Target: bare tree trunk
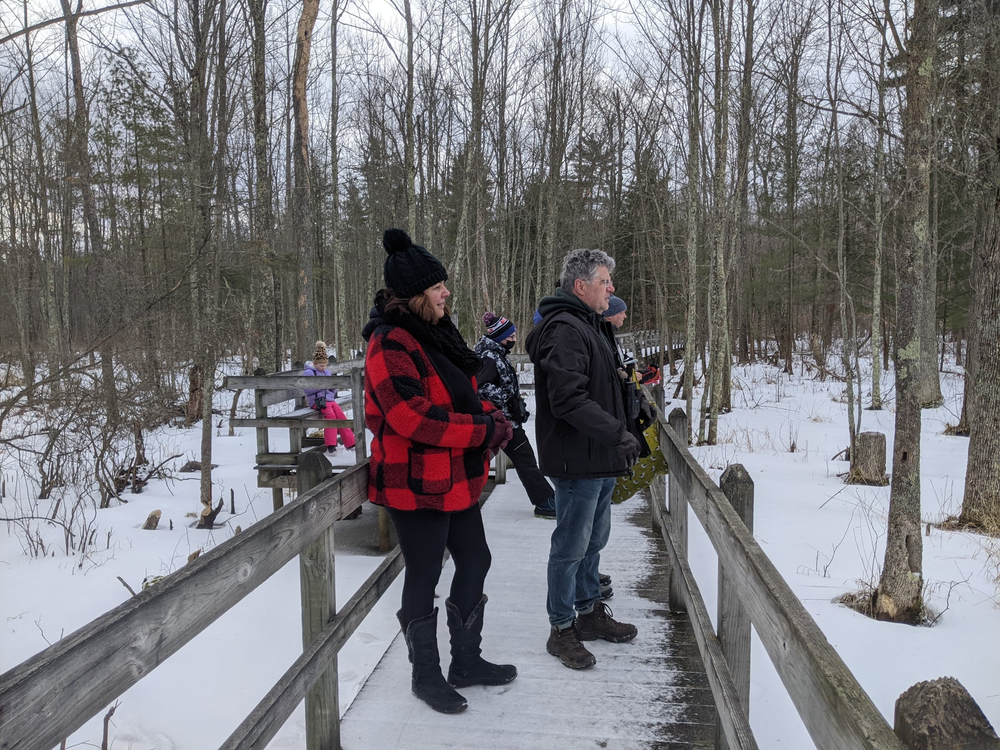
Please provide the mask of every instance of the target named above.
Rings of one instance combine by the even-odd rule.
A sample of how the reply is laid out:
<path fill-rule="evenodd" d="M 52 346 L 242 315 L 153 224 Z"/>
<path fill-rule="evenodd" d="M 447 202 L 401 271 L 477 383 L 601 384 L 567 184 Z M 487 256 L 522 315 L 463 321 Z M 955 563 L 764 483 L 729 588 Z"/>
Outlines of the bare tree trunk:
<path fill-rule="evenodd" d="M 545 190 L 540 277 L 543 295 L 551 293 L 555 269 L 558 264 L 555 251 L 558 226 L 561 177 L 567 144 L 567 125 L 564 121 L 568 95 L 567 47 L 570 39 L 570 0 L 560 0 L 556 15 L 550 21 L 549 40 L 552 46 L 552 66 L 547 86 L 548 92 L 546 104 L 546 132 L 544 137 L 547 142 Z"/>
<path fill-rule="evenodd" d="M 267 109 L 267 86 L 265 61 L 267 0 L 248 0 L 251 38 L 251 86 L 253 113 L 253 140 L 255 187 L 254 220 L 256 254 L 257 260 L 252 271 L 254 276 L 251 304 L 257 333 L 257 353 L 261 367 L 270 372 L 277 370 L 281 359 L 278 321 L 280 314 L 280 286 L 277 279 L 274 245 L 273 189 L 271 175 L 269 150 L 270 132 Z"/>
<path fill-rule="evenodd" d="M 884 133 L 886 127 L 885 96 L 885 65 L 887 53 L 885 22 L 883 22 L 879 58 L 879 75 L 877 87 L 878 107 L 878 119 L 876 125 L 875 180 L 874 191 L 874 217 L 875 241 L 873 269 L 872 321 L 871 326 L 872 375 L 871 410 L 878 410 L 882 409 L 881 388 L 882 371 L 880 358 L 882 315 L 882 258 L 884 230 L 883 209 L 883 190 L 885 178 Z"/>
<path fill-rule="evenodd" d="M 733 303 L 735 314 L 734 332 L 738 338 L 737 356 L 741 365 L 750 362 L 749 340 L 750 336 L 749 304 L 744 291 L 743 272 L 749 260 L 749 175 L 750 151 L 753 135 L 751 127 L 751 113 L 753 105 L 753 90 L 755 15 L 758 0 L 746 0 L 745 4 L 742 73 L 740 92 L 740 109 L 737 130 L 737 149 L 735 173 L 737 197 L 736 216 L 736 233 L 732 263 L 735 278 L 742 280 L 738 283 L 740 289 Z"/>
<path fill-rule="evenodd" d="M 345 342 L 346 334 L 344 323 L 347 317 L 343 289 L 345 281 L 344 265 L 344 253 L 341 245 L 340 146 L 339 135 L 341 102 L 340 97 L 339 38 L 340 22 L 348 4 L 340 0 L 333 0 L 331 11 L 331 27 L 330 31 L 331 53 L 331 78 L 330 149 L 331 171 L 331 190 L 332 198 L 329 241 L 332 255 L 333 309 L 333 344 L 339 359 L 347 359 Z"/>
<path fill-rule="evenodd" d="M 65 272 L 60 263 L 61 259 L 56 253 L 49 226 L 50 212 L 48 194 L 49 177 L 40 117 L 37 102 L 37 89 L 34 72 L 34 57 L 29 35 L 25 35 L 25 60 L 28 77 L 28 94 L 33 142 L 38 173 L 37 186 L 39 217 L 39 228 L 42 243 L 41 250 L 45 270 L 44 289 L 44 300 L 46 309 L 48 364 L 49 373 L 53 372 L 66 360 L 64 318 L 57 298 L 56 287 L 58 277 Z M 28 25 L 27 0 L 23 4 L 23 21 L 26 29 Z M 58 380 L 52 388 L 58 393 L 59 387 Z"/>
<path fill-rule="evenodd" d="M 291 212 L 294 219 L 292 229 L 296 242 L 299 264 L 297 309 L 302 325 L 304 338 L 300 343 L 316 341 L 317 337 L 315 314 L 314 284 L 316 249 L 316 238 L 309 143 L 309 128 L 307 87 L 312 35 L 319 9 L 319 0 L 303 0 L 302 9 L 296 32 L 296 48 L 293 70 L 292 99 L 294 118 L 293 157 L 295 187 Z"/>
<path fill-rule="evenodd" d="M 931 84 L 936 36 L 936 5 L 929 0 L 914 0 L 912 29 L 906 61 L 906 104 L 903 121 L 906 179 L 901 205 L 902 235 L 897 261 L 896 355 L 895 360 L 897 404 L 889 512 L 885 559 L 874 602 L 876 618 L 886 620 L 915 623 L 923 616 L 922 540 L 920 525 L 920 455 L 921 415 L 919 397 L 921 358 L 920 318 L 924 275 L 925 244 L 929 241 L 929 204 L 931 149 Z"/>
<path fill-rule="evenodd" d="M 1000 10 L 994 5 L 986 4 L 986 43 L 983 58 L 983 80 L 979 93 L 983 131 L 979 148 L 979 193 L 972 273 L 972 285 L 974 297 L 972 325 L 977 341 L 976 372 L 970 380 L 967 371 L 966 396 L 973 417 L 969 422 L 969 447 L 964 496 L 960 520 L 992 534 L 1000 533 L 1000 395 L 997 385 L 1000 380 L 1000 155 L 997 150 L 1000 139 Z"/>
<path fill-rule="evenodd" d="M 415 132 L 414 113 L 415 100 L 414 77 L 415 73 L 414 52 L 414 25 L 410 0 L 402 0 L 406 37 L 406 85 L 404 105 L 404 163 L 407 221 L 408 230 L 411 236 L 415 236 L 417 227 L 416 200 Z"/>
<path fill-rule="evenodd" d="M 701 62 L 703 5 L 697 10 L 694 0 L 686 0 L 684 18 L 674 21 L 681 27 L 682 66 L 686 80 L 688 144 L 686 166 L 687 175 L 686 200 L 686 232 L 685 243 L 687 262 L 687 304 L 683 386 L 688 418 L 688 431 L 687 440 L 691 441 L 694 418 L 693 402 L 694 372 L 697 354 L 698 240 L 698 209 L 700 198 L 701 103 L 701 83 L 700 78 Z"/>
<path fill-rule="evenodd" d="M 790 235 L 787 241 L 786 285 L 787 291 L 784 339 L 784 363 L 783 372 L 789 374 L 793 373 L 793 358 L 795 346 L 795 319 L 794 286 L 796 213 L 797 190 L 799 181 L 798 114 L 799 93 L 798 88 L 799 67 L 802 53 L 797 44 L 791 51 L 786 83 L 785 134 L 786 142 L 784 147 L 786 200 L 785 211 L 786 230 Z"/>
<path fill-rule="evenodd" d="M 937 269 L 938 263 L 936 206 L 939 200 L 938 190 L 935 189 L 935 181 L 932 170 L 931 200 L 933 220 L 929 221 L 927 241 L 924 248 L 922 305 L 920 312 L 921 354 L 921 374 L 919 399 L 921 408 L 937 408 L 943 404 L 937 360 Z"/>
<path fill-rule="evenodd" d="M 723 401 L 728 402 L 728 396 L 723 396 L 723 385 L 728 387 L 730 362 L 728 351 L 729 332 L 727 254 L 732 218 L 727 198 L 727 172 L 729 125 L 729 88 L 733 9 L 731 0 L 724 5 L 717 0 L 712 4 L 715 56 L 715 130 L 714 135 L 715 169 L 713 186 L 715 217 L 711 291 L 712 296 L 711 377 L 711 401 L 707 442 L 713 446 L 717 441 L 719 412 Z"/>
<path fill-rule="evenodd" d="M 833 159 L 835 163 L 837 212 L 837 275 L 839 290 L 839 312 L 842 340 L 842 362 L 845 372 L 851 469 L 853 474 L 857 465 L 856 440 L 860 425 L 855 422 L 854 365 L 851 358 L 852 344 L 856 346 L 856 332 L 848 327 L 848 313 L 851 302 L 848 286 L 845 246 L 846 225 L 843 162 L 839 125 L 839 103 L 840 80 L 843 65 L 842 48 L 842 36 L 838 33 L 834 42 L 834 10 L 832 3 L 828 8 L 828 19 L 827 30 L 830 41 L 827 58 L 827 89 L 831 110 L 831 129 L 833 144 Z"/>

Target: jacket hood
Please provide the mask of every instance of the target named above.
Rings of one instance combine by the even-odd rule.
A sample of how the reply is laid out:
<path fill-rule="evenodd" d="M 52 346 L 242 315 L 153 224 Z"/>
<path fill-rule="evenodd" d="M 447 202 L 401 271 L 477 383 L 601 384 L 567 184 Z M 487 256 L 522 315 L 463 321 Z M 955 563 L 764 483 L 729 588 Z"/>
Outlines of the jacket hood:
<path fill-rule="evenodd" d="M 378 326 L 384 323 L 383 315 L 385 304 L 387 300 L 386 290 L 382 289 L 377 292 L 374 300 L 374 304 L 369 314 L 369 320 L 362 329 L 361 335 L 366 342 L 369 341 L 371 336 Z"/>
<path fill-rule="evenodd" d="M 542 318 L 529 334 L 525 341 L 525 348 L 529 355 L 534 359 L 534 351 L 548 322 L 557 313 L 567 312 L 585 321 L 600 330 L 603 318 L 576 296 L 561 288 L 557 288 L 553 294 L 542 298 L 537 309 Z"/>
<path fill-rule="evenodd" d="M 538 307 L 538 311 L 543 319 L 556 312 L 567 311 L 583 317 L 591 317 L 596 321 L 600 316 L 575 295 L 566 290 L 560 288 L 555 290 L 554 294 L 541 298 Z"/>

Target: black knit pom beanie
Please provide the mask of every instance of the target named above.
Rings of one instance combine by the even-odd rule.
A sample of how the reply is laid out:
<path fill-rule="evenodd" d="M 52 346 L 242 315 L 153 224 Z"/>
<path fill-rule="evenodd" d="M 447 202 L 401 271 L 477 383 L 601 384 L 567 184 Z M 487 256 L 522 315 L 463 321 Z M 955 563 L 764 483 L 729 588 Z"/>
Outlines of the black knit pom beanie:
<path fill-rule="evenodd" d="M 412 243 L 409 236 L 402 229 L 387 229 L 383 237 L 383 244 L 387 254 L 384 266 L 384 277 L 386 285 L 399 297 L 406 298 L 414 296 L 442 281 L 447 280 L 448 275 L 442 263 L 423 247 Z"/>

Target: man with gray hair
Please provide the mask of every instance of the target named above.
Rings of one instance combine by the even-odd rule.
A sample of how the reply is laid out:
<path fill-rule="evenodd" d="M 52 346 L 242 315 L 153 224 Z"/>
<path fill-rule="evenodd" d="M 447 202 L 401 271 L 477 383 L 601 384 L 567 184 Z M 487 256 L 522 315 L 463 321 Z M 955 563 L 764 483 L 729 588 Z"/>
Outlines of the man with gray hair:
<path fill-rule="evenodd" d="M 551 628 L 546 649 L 568 667 L 581 670 L 597 662 L 581 641 L 601 639 L 617 643 L 631 641 L 638 633 L 633 625 L 618 622 L 601 599 L 598 568 L 601 552 L 609 538 L 611 521 L 610 504 L 617 476 L 626 475 L 639 454 L 639 443 L 626 424 L 618 356 L 611 325 L 601 317 L 614 290 L 611 277 L 616 261 L 601 250 L 580 249 L 571 251 L 564 260 L 558 290 L 538 303 L 541 320 L 527 337 L 526 347 L 535 369 L 536 393 L 536 432 L 540 472 L 551 479 L 555 490 L 556 527 L 552 535 L 547 575 L 547 610 Z"/>

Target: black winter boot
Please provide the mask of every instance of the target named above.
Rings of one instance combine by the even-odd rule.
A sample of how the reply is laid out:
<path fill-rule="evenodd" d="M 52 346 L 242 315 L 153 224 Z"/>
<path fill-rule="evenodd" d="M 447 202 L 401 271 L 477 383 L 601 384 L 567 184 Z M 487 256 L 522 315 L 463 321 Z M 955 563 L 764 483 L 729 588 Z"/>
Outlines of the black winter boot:
<path fill-rule="evenodd" d="M 464 623 L 459 611 L 450 598 L 445 600 L 448 625 L 451 637 L 451 651 L 452 659 L 448 675 L 448 682 L 455 687 L 466 687 L 474 685 L 501 685 L 509 683 L 517 677 L 517 670 L 515 666 L 493 664 L 481 658 L 481 648 L 484 608 L 488 598 L 485 594 Z"/>
<path fill-rule="evenodd" d="M 407 624 L 403 622 L 400 610 L 397 614 L 404 636 L 412 668 L 411 690 L 413 694 L 425 702 L 434 710 L 445 713 L 455 713 L 465 710 L 468 704 L 465 698 L 452 688 L 445 680 L 441 672 L 437 640 L 437 621 L 438 609 L 434 608 L 431 614 L 412 620 Z"/>

